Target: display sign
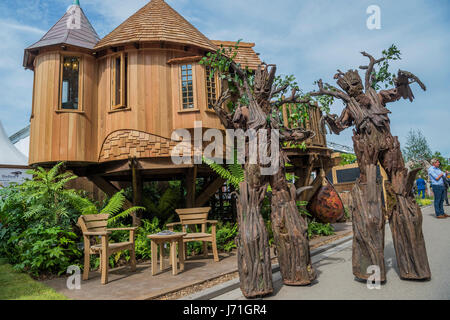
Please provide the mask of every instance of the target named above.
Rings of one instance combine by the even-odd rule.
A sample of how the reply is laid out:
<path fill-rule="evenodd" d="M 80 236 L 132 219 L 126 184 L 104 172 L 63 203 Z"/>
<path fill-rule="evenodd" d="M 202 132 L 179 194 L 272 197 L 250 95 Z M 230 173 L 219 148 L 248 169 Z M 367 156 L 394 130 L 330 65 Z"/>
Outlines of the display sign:
<path fill-rule="evenodd" d="M 20 184 L 22 183 L 27 179 L 32 179 L 32 175 L 25 172 L 30 169 L 5 168 L 0 168 L 0 188 L 9 186 L 12 183 L 16 183 Z"/>

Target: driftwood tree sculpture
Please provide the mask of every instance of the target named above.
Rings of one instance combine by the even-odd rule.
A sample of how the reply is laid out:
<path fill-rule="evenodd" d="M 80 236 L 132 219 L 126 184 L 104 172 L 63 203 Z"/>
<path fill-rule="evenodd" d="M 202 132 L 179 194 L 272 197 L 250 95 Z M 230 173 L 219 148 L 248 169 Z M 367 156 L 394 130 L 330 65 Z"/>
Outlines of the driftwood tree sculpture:
<path fill-rule="evenodd" d="M 361 174 L 352 192 L 353 202 L 352 208 L 354 237 L 353 242 L 353 273 L 357 279 L 368 279 L 368 267 L 372 265 L 380 266 L 381 281 L 385 281 L 384 246 L 384 234 L 386 218 L 389 220 L 401 279 L 430 279 L 431 275 L 422 230 L 422 213 L 413 196 L 412 189 L 418 169 L 409 171 L 405 166 L 397 137 L 393 137 L 390 130 L 389 112 L 385 105 L 403 98 L 413 101 L 414 96 L 409 84 L 416 83 L 425 91 L 425 86 L 416 76 L 409 72 L 399 70 L 397 76 L 390 81 L 396 87 L 386 90 L 375 91 L 377 74 L 374 70 L 375 66 L 383 62 L 382 71 L 387 72 L 386 56 L 378 60 L 366 52 L 361 53 L 370 60 L 368 65 L 359 68 L 366 71 L 364 85 L 356 69 L 344 73 L 340 71 L 333 77 L 344 91 L 328 85 L 324 85 L 321 79 L 318 83 L 319 91 L 313 92 L 310 96 L 328 96 L 342 100 L 345 106 L 341 115 L 326 115 L 323 119 L 333 133 L 337 134 L 354 125 L 353 136 L 354 147 Z M 387 195 L 387 210 L 381 205 L 382 184 L 376 177 L 376 169 L 378 162 L 385 170 L 389 180 L 385 184 Z"/>
<path fill-rule="evenodd" d="M 281 128 L 278 109 L 285 103 L 301 104 L 308 103 L 309 99 L 303 100 L 289 81 L 276 81 L 276 66 L 263 64 L 254 72 L 244 70 L 229 57 L 225 56 L 225 49 L 221 48 L 217 53 L 208 55 L 202 62 L 218 74 L 227 89 L 222 91 L 217 101 L 209 101 L 225 128 L 230 129 L 254 130 L 258 132 L 263 129 L 267 130 L 267 144 L 258 143 L 260 149 L 271 150 L 270 137 L 273 130 L 280 130 L 278 143 L 279 165 L 277 172 L 272 175 L 262 175 L 262 169 L 267 167 L 258 155 L 257 164 L 249 162 L 249 138 L 245 140 L 246 150 L 244 169 L 246 178 L 240 185 L 237 204 L 238 214 L 239 234 L 237 238 L 238 264 L 242 292 L 247 297 L 263 296 L 273 292 L 271 264 L 267 231 L 260 211 L 269 183 L 272 189 L 272 206 L 271 215 L 273 231 L 283 282 L 290 285 L 308 285 L 316 278 L 311 263 L 306 221 L 299 213 L 296 203 L 296 189 L 287 183 L 285 164 L 288 159 L 281 146 L 286 141 L 300 143 L 311 137 L 315 133 L 301 129 L 289 129 Z M 282 98 L 284 93 L 292 88 L 290 98 Z M 230 104 L 229 109 L 224 103 Z"/>

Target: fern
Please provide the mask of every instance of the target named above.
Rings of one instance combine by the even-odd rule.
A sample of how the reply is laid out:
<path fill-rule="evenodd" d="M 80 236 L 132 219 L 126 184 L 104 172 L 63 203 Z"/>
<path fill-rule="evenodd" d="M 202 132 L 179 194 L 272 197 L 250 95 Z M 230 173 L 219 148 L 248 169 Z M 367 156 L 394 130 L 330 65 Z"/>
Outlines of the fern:
<path fill-rule="evenodd" d="M 131 208 L 130 208 L 114 216 L 109 219 L 108 220 L 109 223 L 114 223 L 121 219 L 122 219 L 131 215 L 131 214 L 140 210 L 147 210 L 143 207 L 140 207 L 136 206 Z"/>
<path fill-rule="evenodd" d="M 234 186 L 236 190 L 239 190 L 239 184 L 244 181 L 244 172 L 241 165 L 236 163 L 236 158 L 234 164 L 228 164 L 228 170 L 222 166 L 216 163 L 213 160 L 202 157 L 203 161 L 206 164 L 222 178 L 227 180 Z"/>
<path fill-rule="evenodd" d="M 124 190 L 121 190 L 121 191 L 117 193 L 112 197 L 111 198 L 105 207 L 101 210 L 100 214 L 109 214 L 114 215 L 118 213 L 122 208 L 126 198 L 125 199 Z"/>

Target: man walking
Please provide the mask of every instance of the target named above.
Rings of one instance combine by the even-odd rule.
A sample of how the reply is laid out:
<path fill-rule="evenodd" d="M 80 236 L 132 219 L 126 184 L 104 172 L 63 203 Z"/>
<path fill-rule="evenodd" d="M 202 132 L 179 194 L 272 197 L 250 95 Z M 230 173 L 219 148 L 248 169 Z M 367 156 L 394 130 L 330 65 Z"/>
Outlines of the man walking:
<path fill-rule="evenodd" d="M 418 192 L 418 196 L 420 197 L 422 193 L 422 199 L 426 198 L 425 197 L 426 184 L 425 180 L 421 177 L 420 177 L 416 180 L 416 184 Z"/>
<path fill-rule="evenodd" d="M 440 162 L 436 159 L 431 159 L 431 166 L 428 170 L 428 174 L 430 179 L 430 181 L 434 195 L 434 203 L 435 213 L 438 219 L 444 219 L 450 216 L 445 214 L 443 206 L 444 198 L 444 190 L 445 192 L 444 183 L 444 174 L 439 168 Z"/>

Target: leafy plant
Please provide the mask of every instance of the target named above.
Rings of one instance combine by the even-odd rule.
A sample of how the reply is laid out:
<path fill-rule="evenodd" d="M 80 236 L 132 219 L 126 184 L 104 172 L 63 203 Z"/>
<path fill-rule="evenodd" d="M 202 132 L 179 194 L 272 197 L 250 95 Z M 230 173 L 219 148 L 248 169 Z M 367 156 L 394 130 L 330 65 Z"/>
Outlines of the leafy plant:
<path fill-rule="evenodd" d="M 387 88 L 394 85 L 395 74 L 389 72 L 389 65 L 390 61 L 401 60 L 401 53 L 399 49 L 393 44 L 386 50 L 381 51 L 384 59 L 385 57 L 385 60 L 381 62 L 380 67 L 378 71 L 374 69 L 372 76 L 373 78 L 372 87 L 376 90 L 382 89 L 383 84 L 386 89 Z"/>
<path fill-rule="evenodd" d="M 233 185 L 236 190 L 239 190 L 239 185 L 244 179 L 244 171 L 241 164 L 238 164 L 235 157 L 235 163 L 227 165 L 228 169 L 219 164 L 215 163 L 213 160 L 209 159 L 203 157 L 203 162 L 209 166 L 213 170 L 221 177 L 229 181 Z"/>
<path fill-rule="evenodd" d="M 329 223 L 325 224 L 313 220 L 309 222 L 308 227 L 308 236 L 310 239 L 313 235 L 322 236 L 329 236 L 334 234 L 334 230 L 333 226 Z"/>
<path fill-rule="evenodd" d="M 217 225 L 216 237 L 218 250 L 222 250 L 228 252 L 229 252 L 234 248 L 236 248 L 235 239 L 237 235 L 238 229 L 238 225 L 236 222 L 233 226 L 232 224 L 228 222 L 224 224 L 220 221 Z"/>
<path fill-rule="evenodd" d="M 76 243 L 77 237 L 75 233 L 64 230 L 58 227 L 47 228 L 41 225 L 33 228 L 29 228 L 18 236 L 14 236 L 9 239 L 8 243 L 13 249 L 12 253 L 16 256 L 10 260 L 17 261 L 13 268 L 19 271 L 26 271 L 36 276 L 43 272 L 46 273 L 56 273 L 59 275 L 65 272 L 70 265 L 78 264 L 81 268 L 80 260 L 82 253 Z"/>
<path fill-rule="evenodd" d="M 109 223 L 114 223 L 129 216 L 134 213 L 140 210 L 145 210 L 145 207 L 135 206 L 122 211 L 123 206 L 125 202 L 126 198 L 124 194 L 124 189 L 115 194 L 108 200 L 103 208 L 99 210 L 94 203 L 87 199 L 83 199 L 83 201 L 77 202 L 72 202 L 77 209 L 82 215 L 99 214 L 110 214 L 111 216 L 108 220 Z"/>
<path fill-rule="evenodd" d="M 352 154 L 342 153 L 340 155 L 341 159 L 340 164 L 341 166 L 344 165 L 352 164 L 356 162 L 357 160 L 356 155 Z"/>

